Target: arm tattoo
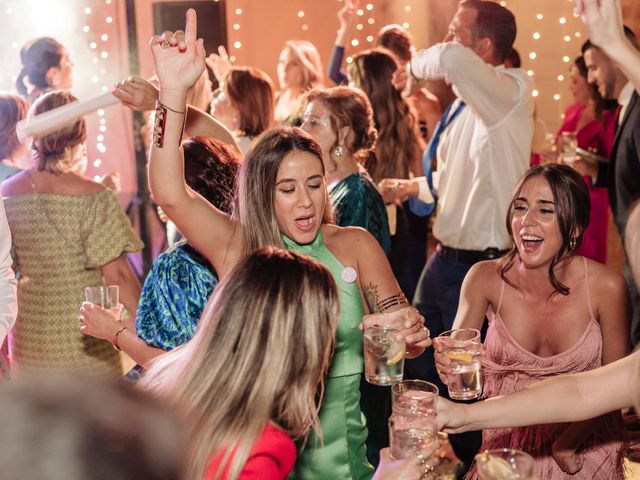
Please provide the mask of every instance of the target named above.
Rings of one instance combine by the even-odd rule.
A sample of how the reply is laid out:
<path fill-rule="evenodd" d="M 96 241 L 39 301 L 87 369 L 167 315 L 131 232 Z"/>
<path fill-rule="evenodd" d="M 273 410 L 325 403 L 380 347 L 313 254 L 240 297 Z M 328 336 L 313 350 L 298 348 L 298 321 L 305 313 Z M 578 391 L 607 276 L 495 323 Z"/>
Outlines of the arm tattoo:
<path fill-rule="evenodd" d="M 364 287 L 364 295 L 367 302 L 373 314 L 374 313 L 381 313 L 378 306 L 379 296 L 378 291 L 378 287 L 372 283 L 370 283 Z"/>

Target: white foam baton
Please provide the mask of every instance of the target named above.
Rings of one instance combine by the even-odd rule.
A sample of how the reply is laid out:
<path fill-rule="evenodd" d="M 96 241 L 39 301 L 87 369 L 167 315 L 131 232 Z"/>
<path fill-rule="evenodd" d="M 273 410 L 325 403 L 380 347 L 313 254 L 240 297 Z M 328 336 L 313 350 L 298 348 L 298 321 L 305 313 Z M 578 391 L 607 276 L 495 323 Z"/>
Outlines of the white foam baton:
<path fill-rule="evenodd" d="M 20 142 L 31 136 L 44 136 L 72 124 L 82 116 L 97 110 L 120 102 L 112 93 L 106 93 L 95 97 L 84 100 L 74 102 L 40 114 L 32 116 L 18 122 L 16 126 L 16 132 Z"/>

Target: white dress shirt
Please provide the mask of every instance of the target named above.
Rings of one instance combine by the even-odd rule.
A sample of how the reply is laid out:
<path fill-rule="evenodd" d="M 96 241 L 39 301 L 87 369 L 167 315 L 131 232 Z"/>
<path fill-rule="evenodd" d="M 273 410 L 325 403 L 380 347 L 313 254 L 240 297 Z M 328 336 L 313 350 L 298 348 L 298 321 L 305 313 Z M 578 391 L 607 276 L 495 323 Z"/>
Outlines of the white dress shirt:
<path fill-rule="evenodd" d="M 529 166 L 533 131 L 533 114 L 532 83 L 523 70 L 489 65 L 468 48 L 456 42 L 438 44 L 415 55 L 410 63 L 411 73 L 418 78 L 442 78 L 451 85 L 458 98 L 455 102 L 464 101 L 467 105 L 442 134 L 437 150 L 438 190 L 439 197 L 433 235 L 445 246 L 467 250 L 483 250 L 493 247 L 505 249 L 510 247 L 511 241 L 506 230 L 505 221 L 517 181 Z"/>
<path fill-rule="evenodd" d="M 12 260 L 10 252 L 12 240 L 2 200 L 0 197 L 0 346 L 15 323 L 17 312 L 17 282 L 12 267 Z"/>
<path fill-rule="evenodd" d="M 618 120 L 618 126 L 622 124 L 626 110 L 631 100 L 634 90 L 632 83 L 628 81 L 619 94 L 617 100 L 621 108 L 619 113 Z"/>

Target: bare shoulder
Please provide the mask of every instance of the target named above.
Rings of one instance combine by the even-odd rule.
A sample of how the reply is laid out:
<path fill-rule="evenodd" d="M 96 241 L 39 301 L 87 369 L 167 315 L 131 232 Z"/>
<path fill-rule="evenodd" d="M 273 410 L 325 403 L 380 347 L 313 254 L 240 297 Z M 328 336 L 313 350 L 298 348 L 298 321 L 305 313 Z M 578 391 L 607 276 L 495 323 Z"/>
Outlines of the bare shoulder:
<path fill-rule="evenodd" d="M 328 224 L 324 224 L 322 228 L 324 242 L 328 249 L 332 251 L 340 260 L 347 260 L 351 263 L 361 261 L 367 258 L 372 261 L 378 253 L 386 258 L 382 249 L 375 238 L 366 230 L 360 227 L 341 227 Z"/>
<path fill-rule="evenodd" d="M 468 272 L 465 278 L 465 281 L 471 282 L 480 286 L 486 285 L 491 286 L 501 281 L 501 277 L 499 269 L 499 260 L 485 260 L 474 264 Z"/>
<path fill-rule="evenodd" d="M 9 197 L 31 193 L 34 191 L 27 171 L 21 171 L 2 182 L 1 187 L 3 197 Z"/>
<path fill-rule="evenodd" d="M 74 194 L 81 195 L 90 195 L 102 192 L 107 189 L 103 184 L 99 183 L 81 175 L 74 175 L 69 177 L 69 186 L 74 190 Z"/>
<path fill-rule="evenodd" d="M 588 259 L 587 260 L 588 283 L 591 294 L 600 295 L 605 299 L 611 297 L 611 295 L 619 295 L 627 292 L 627 286 L 624 277 L 619 273 L 598 262 Z"/>

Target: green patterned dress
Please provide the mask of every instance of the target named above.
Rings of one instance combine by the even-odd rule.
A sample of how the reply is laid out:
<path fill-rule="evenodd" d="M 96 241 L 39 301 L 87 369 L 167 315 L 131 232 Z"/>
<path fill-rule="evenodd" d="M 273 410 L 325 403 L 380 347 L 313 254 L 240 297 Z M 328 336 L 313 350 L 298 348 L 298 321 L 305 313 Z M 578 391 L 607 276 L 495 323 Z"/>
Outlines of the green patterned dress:
<path fill-rule="evenodd" d="M 323 436 L 322 442 L 313 433 L 301 453 L 289 478 L 299 480 L 341 479 L 368 480 L 372 477 L 373 469 L 366 459 L 366 450 L 367 430 L 360 406 L 360 382 L 363 370 L 363 345 L 362 334 L 358 327 L 364 314 L 364 310 L 358 286 L 355 281 L 347 282 L 343 279 L 344 266 L 324 245 L 321 230 L 312 244 L 300 245 L 283 235 L 283 240 L 287 248 L 315 259 L 330 270 L 338 287 L 340 308 L 340 319 L 337 330 L 337 343 L 332 364 L 326 382 L 324 396 L 320 412 L 320 420 Z"/>
<path fill-rule="evenodd" d="M 118 258 L 122 253 L 138 251 L 143 245 L 111 191 L 106 189 L 98 193 L 82 196 L 36 193 L 5 198 L 6 213 L 12 235 L 14 256 L 19 276 L 18 299 L 18 317 L 11 335 L 12 370 L 18 375 L 39 373 L 55 370 L 82 370 L 107 375 L 121 374 L 119 355 L 109 342 L 84 335 L 79 330 L 79 308 L 84 299 L 84 287 L 104 284 L 100 267 Z"/>

